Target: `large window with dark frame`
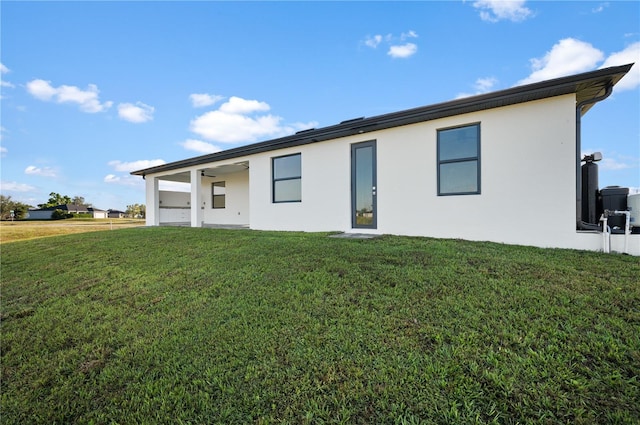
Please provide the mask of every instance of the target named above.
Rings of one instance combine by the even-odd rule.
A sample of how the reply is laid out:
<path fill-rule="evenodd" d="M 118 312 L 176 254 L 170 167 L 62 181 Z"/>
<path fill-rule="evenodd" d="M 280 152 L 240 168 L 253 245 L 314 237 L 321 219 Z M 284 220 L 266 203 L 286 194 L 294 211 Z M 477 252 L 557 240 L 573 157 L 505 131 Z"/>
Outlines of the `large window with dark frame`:
<path fill-rule="evenodd" d="M 293 202 L 301 202 L 301 153 L 272 158 L 272 199 L 273 203 Z"/>
<path fill-rule="evenodd" d="M 224 209 L 226 206 L 226 185 L 225 181 L 221 181 L 217 182 L 212 182 L 212 209 Z"/>
<path fill-rule="evenodd" d="M 438 196 L 453 195 L 480 194 L 480 123 L 470 125 L 438 130 L 437 135 L 438 185 Z"/>

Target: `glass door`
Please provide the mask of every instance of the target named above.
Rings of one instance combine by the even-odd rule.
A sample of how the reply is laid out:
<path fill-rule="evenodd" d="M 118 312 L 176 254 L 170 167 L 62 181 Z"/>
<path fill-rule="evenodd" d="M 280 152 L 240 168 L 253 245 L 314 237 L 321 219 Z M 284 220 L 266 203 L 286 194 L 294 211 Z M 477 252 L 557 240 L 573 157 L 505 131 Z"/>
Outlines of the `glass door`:
<path fill-rule="evenodd" d="M 351 145 L 352 215 L 352 228 L 377 228 L 376 197 L 376 141 L 369 141 Z"/>

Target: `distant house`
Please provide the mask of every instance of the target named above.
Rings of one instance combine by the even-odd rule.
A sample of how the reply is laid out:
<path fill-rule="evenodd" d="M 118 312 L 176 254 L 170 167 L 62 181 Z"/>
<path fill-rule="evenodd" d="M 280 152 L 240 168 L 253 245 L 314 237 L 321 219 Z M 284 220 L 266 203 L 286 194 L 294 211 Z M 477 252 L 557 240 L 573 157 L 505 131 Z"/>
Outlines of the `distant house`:
<path fill-rule="evenodd" d="M 139 170 L 132 173 L 146 179 L 146 223 L 150 226 L 180 222 L 195 227 L 206 225 L 237 225 L 259 230 L 330 231 L 454 238 L 546 247 L 624 251 L 640 256 L 640 234 L 610 234 L 601 226 L 602 209 L 585 204 L 599 190 L 582 181 L 581 120 L 590 108 L 610 95 L 613 87 L 629 72 L 633 63 L 373 117 L 350 119 L 328 127 L 301 131 L 296 134 Z M 180 195 L 159 190 L 160 180 L 190 183 L 190 192 Z M 626 209 L 627 195 L 623 194 L 617 209 Z"/>
<path fill-rule="evenodd" d="M 108 218 L 127 218 L 128 216 L 129 215 L 125 212 L 117 210 L 109 209 L 108 212 Z"/>
<path fill-rule="evenodd" d="M 52 215 L 55 210 L 61 210 L 67 213 L 75 214 L 85 216 L 91 218 L 107 218 L 107 211 L 84 205 L 64 204 L 40 209 L 29 209 L 27 219 L 38 220 L 52 219 Z"/>

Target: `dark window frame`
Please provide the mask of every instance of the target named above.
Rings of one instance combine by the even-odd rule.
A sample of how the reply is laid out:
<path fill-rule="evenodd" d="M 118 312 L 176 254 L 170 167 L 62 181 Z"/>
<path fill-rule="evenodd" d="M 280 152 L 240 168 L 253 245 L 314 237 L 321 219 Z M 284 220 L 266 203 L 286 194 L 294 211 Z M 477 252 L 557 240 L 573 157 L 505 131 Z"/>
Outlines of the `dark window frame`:
<path fill-rule="evenodd" d="M 276 187 L 278 182 L 286 181 L 299 180 L 301 186 L 302 174 L 302 155 L 300 151 L 298 153 L 283 155 L 271 158 L 272 183 L 271 187 L 272 191 L 271 198 L 273 203 L 298 203 L 302 202 L 302 187 L 300 187 L 300 199 L 296 199 L 276 200 Z M 277 160 L 285 158 L 293 157 L 298 155 L 300 163 L 300 175 L 295 175 L 283 177 L 276 178 L 276 166 Z"/>
<path fill-rule="evenodd" d="M 354 143 L 351 144 L 351 220 L 352 228 L 360 228 L 377 229 L 377 218 L 378 214 L 377 209 L 377 139 Z M 372 200 L 372 209 L 373 219 L 371 224 L 357 224 L 357 189 L 356 185 L 357 181 L 357 176 L 356 157 L 358 149 L 368 147 L 372 148 L 372 189 L 373 193 Z"/>
<path fill-rule="evenodd" d="M 218 181 L 212 183 L 212 209 L 224 209 L 226 208 L 226 181 Z M 215 188 L 217 187 L 222 187 L 225 189 L 225 193 L 223 194 L 216 194 L 215 192 Z M 216 206 L 216 198 L 220 199 L 221 197 L 223 200 L 223 206 Z M 222 186 L 220 186 L 220 183 L 222 183 Z"/>
<path fill-rule="evenodd" d="M 467 124 L 444 128 L 437 129 L 437 154 L 436 158 L 437 162 L 437 192 L 438 196 L 476 195 L 481 194 L 481 123 L 479 122 Z M 468 128 L 470 127 L 476 127 L 476 155 L 474 156 L 452 158 L 444 160 L 440 160 L 441 154 L 441 132 L 459 129 Z M 473 191 L 448 192 L 444 192 L 441 190 L 442 184 L 441 165 L 452 164 L 469 163 L 467 162 L 476 162 L 476 182 L 477 190 Z"/>

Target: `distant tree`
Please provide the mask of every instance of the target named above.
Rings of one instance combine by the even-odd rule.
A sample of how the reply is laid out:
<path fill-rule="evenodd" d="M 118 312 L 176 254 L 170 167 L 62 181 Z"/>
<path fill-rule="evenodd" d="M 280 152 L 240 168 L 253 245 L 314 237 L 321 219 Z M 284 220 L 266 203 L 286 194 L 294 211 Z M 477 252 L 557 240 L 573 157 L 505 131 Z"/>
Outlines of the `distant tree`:
<path fill-rule="evenodd" d="M 133 204 L 127 206 L 126 212 L 130 217 L 137 218 L 145 218 L 146 216 L 146 206 L 143 204 Z"/>
<path fill-rule="evenodd" d="M 74 197 L 71 202 L 74 205 L 85 205 L 90 206 L 85 203 L 85 198 L 81 196 L 74 196 Z"/>
<path fill-rule="evenodd" d="M 71 198 L 65 195 L 63 196 L 55 192 L 51 192 L 49 195 L 49 200 L 44 204 L 38 204 L 38 208 L 44 208 L 53 207 L 58 205 L 71 204 Z"/>
<path fill-rule="evenodd" d="M 0 195 L 0 220 L 7 220 L 11 218 L 11 211 L 15 212 L 13 218 L 17 220 L 22 219 L 26 216 L 28 210 L 32 206 L 19 202 L 11 200 L 11 196 Z"/>

